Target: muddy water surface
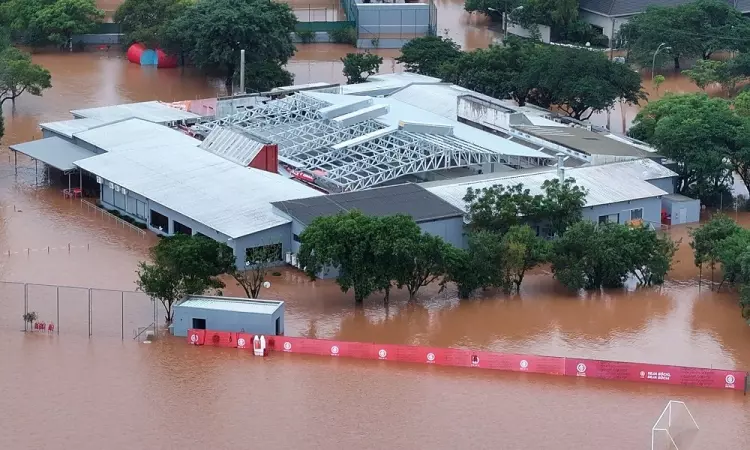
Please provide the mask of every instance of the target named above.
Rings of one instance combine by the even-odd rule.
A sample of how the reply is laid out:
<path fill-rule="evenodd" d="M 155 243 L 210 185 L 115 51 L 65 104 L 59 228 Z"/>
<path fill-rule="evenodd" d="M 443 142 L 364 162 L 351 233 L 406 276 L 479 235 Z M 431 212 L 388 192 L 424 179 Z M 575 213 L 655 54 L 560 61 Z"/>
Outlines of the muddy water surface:
<path fill-rule="evenodd" d="M 145 257 L 154 238 L 143 238 L 61 197 L 61 186 L 43 187 L 44 171 L 20 156 L 17 177 L 5 146 L 0 153 L 0 281 L 0 404 L 0 448 L 157 449 L 190 449 L 244 447 L 249 442 L 281 448 L 379 448 L 628 449 L 648 448 L 651 428 L 668 399 L 685 400 L 701 426 L 700 433 L 680 435 L 689 448 L 750 448 L 750 402 L 737 393 L 392 364 L 275 355 L 261 362 L 234 351 L 188 347 L 182 340 L 169 339 L 148 345 L 132 342 L 133 330 L 148 325 L 154 317 L 149 303 L 134 293 L 124 296 L 99 289 L 93 293 L 93 337 L 88 338 L 88 292 L 62 288 L 58 337 L 22 334 L 23 286 L 12 282 L 133 290 L 137 262 Z M 684 239 L 675 269 L 665 287 L 648 290 L 571 296 L 542 271 L 529 276 L 521 295 L 507 298 L 488 292 L 472 301 L 459 302 L 452 291 L 425 290 L 413 305 L 398 292 L 387 310 L 375 295 L 360 309 L 331 282 L 310 282 L 294 270 L 283 271 L 263 296 L 287 301 L 286 329 L 289 335 L 442 346 L 459 346 L 508 351 L 746 369 L 750 368 L 750 330 L 740 318 L 734 294 L 699 290 L 684 227 L 673 230 L 673 235 Z M 67 119 L 70 109 L 152 99 L 175 100 L 209 97 L 221 92 L 221 84 L 191 71 L 157 71 L 131 65 L 112 53 L 35 55 L 35 60 L 52 70 L 54 87 L 41 98 L 24 96 L 13 110 L 7 105 L 4 145 L 39 138 L 39 122 Z M 291 67 L 299 81 L 341 81 L 336 59 L 350 48 L 330 45 L 301 46 Z M 48 321 L 57 319 L 55 287 L 29 286 L 31 308 Z M 454 3 L 437 3 L 455 15 L 442 14 L 449 32 L 468 41 L 476 25 Z M 668 80 L 659 91 L 691 88 L 681 80 Z M 485 40 L 477 24 L 476 46 Z M 677 417 L 677 427 L 685 427 L 688 419 Z M 237 287 L 228 287 L 226 294 L 239 294 Z"/>

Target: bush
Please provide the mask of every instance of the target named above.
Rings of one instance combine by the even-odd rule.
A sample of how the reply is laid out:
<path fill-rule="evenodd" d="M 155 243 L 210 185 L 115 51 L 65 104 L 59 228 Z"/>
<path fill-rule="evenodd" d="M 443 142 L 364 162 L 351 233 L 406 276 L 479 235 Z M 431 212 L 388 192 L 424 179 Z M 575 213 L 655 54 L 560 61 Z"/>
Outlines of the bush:
<path fill-rule="evenodd" d="M 315 32 L 311 30 L 305 30 L 301 31 L 296 31 L 295 33 L 302 43 L 306 43 L 304 44 L 315 42 L 316 38 Z"/>
<path fill-rule="evenodd" d="M 349 44 L 355 46 L 356 46 L 357 42 L 357 33 L 354 27 L 350 27 L 343 28 L 334 30 L 328 32 L 330 38 L 332 42 L 337 43 Z"/>

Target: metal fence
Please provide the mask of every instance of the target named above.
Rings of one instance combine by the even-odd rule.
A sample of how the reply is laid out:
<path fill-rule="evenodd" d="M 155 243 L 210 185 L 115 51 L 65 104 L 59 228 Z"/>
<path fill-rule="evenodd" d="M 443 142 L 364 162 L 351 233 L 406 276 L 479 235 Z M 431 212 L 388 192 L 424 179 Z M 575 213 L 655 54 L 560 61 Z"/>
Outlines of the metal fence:
<path fill-rule="evenodd" d="M 94 336 L 118 337 L 122 339 L 130 339 L 147 329 L 152 329 L 155 333 L 164 320 L 164 309 L 158 301 L 153 301 L 145 294 L 140 292 L 28 283 L 0 282 L 0 327 L 27 330 L 33 329 L 32 325 L 24 321 L 24 314 L 35 311 L 38 322 L 54 323 L 54 333 Z"/>
<path fill-rule="evenodd" d="M 136 233 L 142 238 L 146 238 L 146 231 L 130 223 L 102 208 L 84 199 L 80 199 L 81 206 L 89 213 L 100 214 L 104 218 L 112 220 L 119 226 L 130 230 Z"/>
<path fill-rule="evenodd" d="M 333 3 L 329 5 L 311 4 L 306 6 L 294 5 L 293 7 L 293 11 L 299 22 L 329 22 L 334 23 L 343 21 L 347 21 L 347 15 L 340 5 Z"/>

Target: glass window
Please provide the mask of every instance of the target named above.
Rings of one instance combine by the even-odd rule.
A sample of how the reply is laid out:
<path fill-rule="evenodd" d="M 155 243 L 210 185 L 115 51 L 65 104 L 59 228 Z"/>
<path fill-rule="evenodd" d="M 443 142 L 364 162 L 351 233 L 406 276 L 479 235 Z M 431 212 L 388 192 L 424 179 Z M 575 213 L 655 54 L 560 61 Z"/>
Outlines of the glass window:
<path fill-rule="evenodd" d="M 598 223 L 602 224 L 605 223 L 619 223 L 619 214 L 610 214 L 608 215 L 603 215 L 599 216 L 598 221 Z"/>
<path fill-rule="evenodd" d="M 643 217 L 643 211 L 642 207 L 637 209 L 632 209 L 630 212 L 630 219 L 631 221 L 636 220 L 641 220 Z"/>

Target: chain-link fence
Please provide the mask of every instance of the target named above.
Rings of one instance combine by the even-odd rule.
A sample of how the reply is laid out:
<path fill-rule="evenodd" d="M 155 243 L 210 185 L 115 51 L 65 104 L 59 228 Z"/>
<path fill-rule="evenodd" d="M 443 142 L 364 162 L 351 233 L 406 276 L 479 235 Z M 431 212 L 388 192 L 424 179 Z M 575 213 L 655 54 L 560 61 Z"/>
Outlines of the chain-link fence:
<path fill-rule="evenodd" d="M 164 319 L 164 311 L 160 303 L 152 301 L 146 294 L 139 292 L 27 283 L 0 282 L 0 327 L 33 330 L 35 324 L 24 321 L 24 316 L 28 313 L 36 313 L 36 321 L 54 325 L 54 333 L 115 337 L 127 340 L 148 329 L 156 330 Z"/>

